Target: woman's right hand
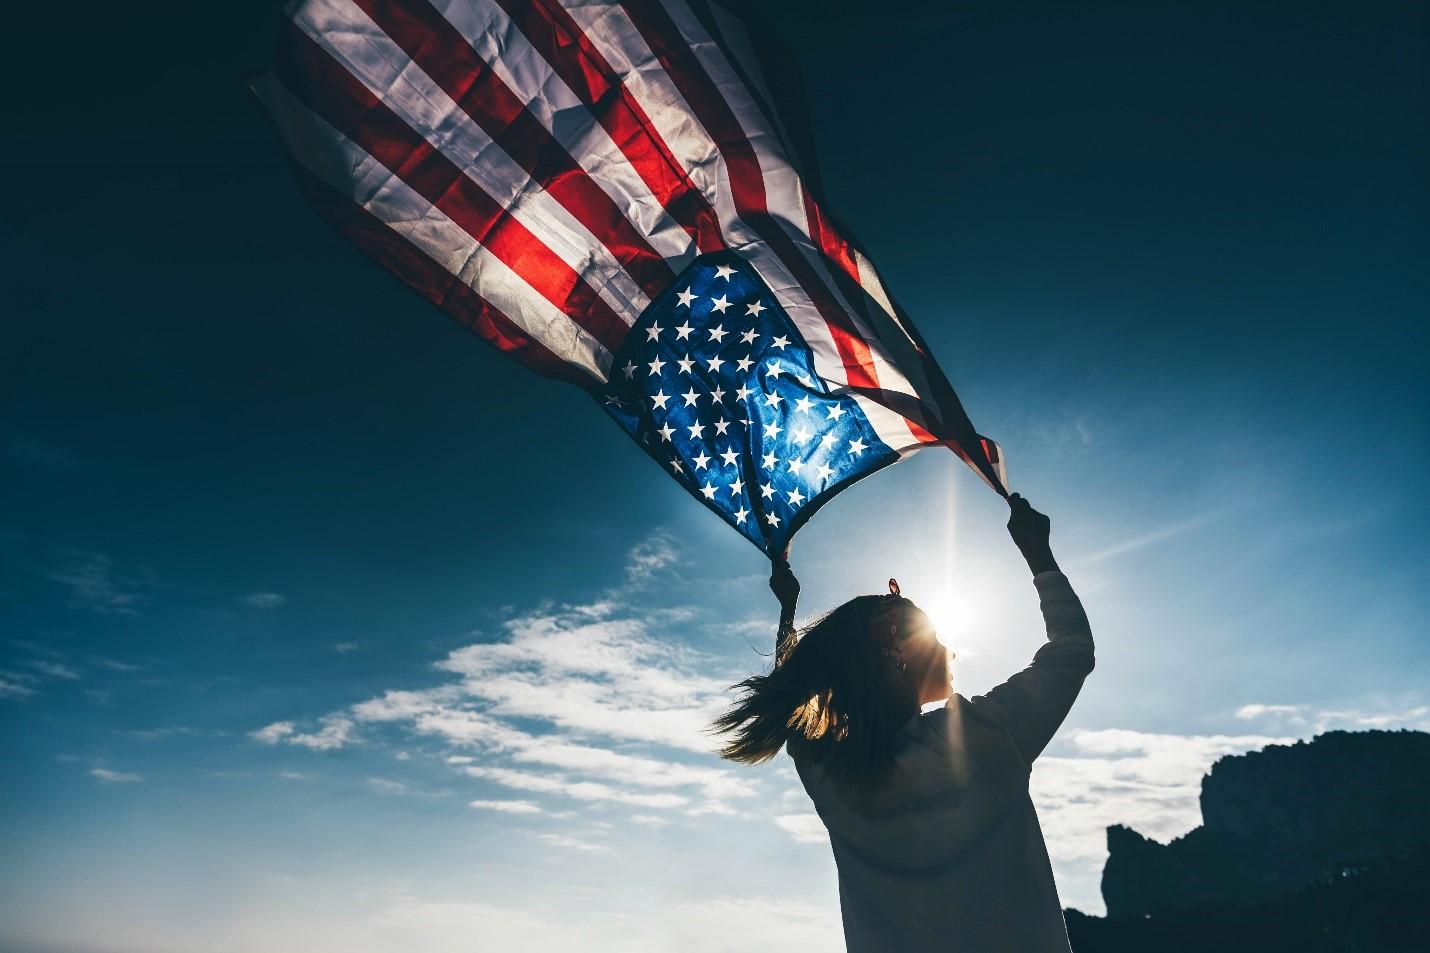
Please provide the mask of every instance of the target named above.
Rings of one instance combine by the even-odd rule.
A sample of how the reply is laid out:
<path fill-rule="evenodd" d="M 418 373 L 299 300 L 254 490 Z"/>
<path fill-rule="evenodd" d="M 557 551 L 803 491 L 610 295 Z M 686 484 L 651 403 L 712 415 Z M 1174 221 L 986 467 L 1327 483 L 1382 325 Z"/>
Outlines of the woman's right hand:
<path fill-rule="evenodd" d="M 771 590 L 780 603 L 782 620 L 793 620 L 800 591 L 800 584 L 791 569 L 787 558 L 778 558 L 772 561 L 772 571 L 769 584 Z"/>

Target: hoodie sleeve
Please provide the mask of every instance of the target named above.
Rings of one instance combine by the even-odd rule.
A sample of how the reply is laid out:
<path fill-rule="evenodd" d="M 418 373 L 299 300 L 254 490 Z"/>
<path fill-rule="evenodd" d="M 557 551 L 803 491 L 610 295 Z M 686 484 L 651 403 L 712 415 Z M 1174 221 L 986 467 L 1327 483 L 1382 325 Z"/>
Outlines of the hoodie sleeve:
<path fill-rule="evenodd" d="M 1023 757 L 1030 765 L 1045 748 L 1068 713 L 1087 675 L 1094 668 L 1094 648 L 1089 624 L 1081 603 L 1066 577 L 1060 571 L 1045 571 L 1033 577 L 1046 627 L 1048 642 L 1038 650 L 1029 666 L 986 694 L 972 699 L 973 703 L 986 711 L 990 710 L 1006 727 Z"/>

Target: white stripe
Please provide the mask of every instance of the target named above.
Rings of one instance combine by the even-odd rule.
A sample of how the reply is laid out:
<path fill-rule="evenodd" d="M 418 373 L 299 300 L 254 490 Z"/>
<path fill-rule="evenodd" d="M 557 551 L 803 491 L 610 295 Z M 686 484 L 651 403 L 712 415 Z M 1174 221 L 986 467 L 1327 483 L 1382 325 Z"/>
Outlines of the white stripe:
<path fill-rule="evenodd" d="M 712 86 L 728 105 L 752 149 L 763 178 L 766 201 L 772 217 L 791 239 L 823 284 L 825 291 L 848 316 L 858 336 L 868 345 L 880 388 L 931 401 L 932 391 L 918 391 L 904 368 L 911 366 L 924 378 L 916 354 L 909 351 L 898 364 L 891 356 L 886 342 L 867 324 L 859 312 L 844 297 L 830 273 L 830 264 L 809 233 L 801 182 L 778 137 L 718 45 L 711 40 L 700 22 L 681 0 L 662 0 L 662 4 L 683 34 L 682 38 L 703 68 Z"/>
<path fill-rule="evenodd" d="M 575 272 L 629 326 L 648 305 L 650 299 L 603 243 L 506 153 L 372 20 L 350 0 L 309 0 L 293 12 L 293 22 L 427 142 L 431 144 Z"/>
<path fill-rule="evenodd" d="M 664 257 L 678 274 L 696 254 L 693 238 L 672 218 L 603 127 L 492 0 L 432 0 L 435 8 L 492 68 L 497 77 L 511 89 L 576 162 L 610 198 L 657 253 Z"/>
<path fill-rule="evenodd" d="M 364 208 L 486 300 L 557 357 L 580 368 L 600 382 L 606 381 L 613 356 L 593 337 L 528 284 L 524 279 L 354 142 L 302 104 L 272 76 L 264 76 L 252 86 L 272 114 L 289 150 L 307 169 Z"/>
<path fill-rule="evenodd" d="M 754 267 L 810 345 L 818 374 L 836 386 L 848 385 L 847 373 L 828 326 L 799 283 L 759 235 L 740 219 L 735 207 L 724 157 L 618 4 L 596 0 L 565 0 L 564 6 L 586 36 L 619 75 L 624 86 L 646 114 L 662 140 L 715 211 L 726 243 Z"/>

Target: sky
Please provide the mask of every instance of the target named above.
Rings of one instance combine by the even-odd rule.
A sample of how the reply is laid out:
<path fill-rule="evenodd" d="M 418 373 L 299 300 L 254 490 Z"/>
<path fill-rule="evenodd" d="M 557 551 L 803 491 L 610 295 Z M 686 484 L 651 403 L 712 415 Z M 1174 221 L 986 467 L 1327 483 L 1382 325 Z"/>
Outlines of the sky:
<path fill-rule="evenodd" d="M 748 768 L 718 761 L 704 729 L 736 680 L 767 665 L 777 610 L 759 551 L 687 497 L 577 389 L 535 378 L 429 307 L 330 232 L 300 200 L 271 127 L 242 84 L 268 62 L 277 20 L 255 8 L 148 22 L 107 7 L 83 31 L 37 22 L 34 35 L 67 35 L 63 69 L 48 43 L 11 51 L 0 222 L 0 758 L 0 945 L 27 953 L 458 950 L 744 951 L 839 948 L 838 895 L 830 849 L 788 764 Z M 1430 726 L 1430 501 L 1425 12 L 1410 3 L 1209 3 L 782 4 L 768 13 L 805 77 L 822 188 L 928 339 L 978 428 L 1004 445 L 1014 486 L 1053 518 L 1054 549 L 1092 619 L 1099 664 L 1031 782 L 1064 904 L 1097 913 L 1105 826 L 1121 822 L 1164 841 L 1198 824 L 1198 779 L 1217 757 L 1328 730 Z M 1024 665 L 1043 637 L 1033 589 L 1003 527 L 1007 507 L 950 454 L 928 451 L 870 477 L 825 507 L 794 541 L 806 619 L 896 576 L 956 650 L 955 689 L 979 694 Z"/>

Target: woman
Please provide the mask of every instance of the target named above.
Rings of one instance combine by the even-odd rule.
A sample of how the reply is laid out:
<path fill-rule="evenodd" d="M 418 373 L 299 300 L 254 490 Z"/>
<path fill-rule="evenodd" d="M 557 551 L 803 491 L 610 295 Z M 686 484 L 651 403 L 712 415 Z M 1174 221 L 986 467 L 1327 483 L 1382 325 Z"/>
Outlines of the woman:
<path fill-rule="evenodd" d="M 729 736 L 722 756 L 755 765 L 787 749 L 829 835 L 837 866 L 845 937 L 849 953 L 961 952 L 1069 953 L 1068 940 L 1044 842 L 1028 790 L 1030 765 L 1053 737 L 1093 666 L 1093 643 L 1085 613 L 1049 549 L 1049 520 L 1015 493 L 1008 530 L 1027 561 L 1040 597 L 1049 641 L 1037 651 L 1030 666 L 987 694 L 970 700 L 950 692 L 951 652 L 941 645 L 926 615 L 891 584 L 889 596 L 858 596 L 795 635 L 792 624 L 799 587 L 787 565 L 777 566 L 770 582 L 783 608 L 774 670 L 740 683 L 740 701 L 716 722 L 716 730 Z M 921 714 L 921 706 L 942 701 L 948 704 Z"/>

